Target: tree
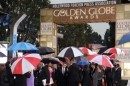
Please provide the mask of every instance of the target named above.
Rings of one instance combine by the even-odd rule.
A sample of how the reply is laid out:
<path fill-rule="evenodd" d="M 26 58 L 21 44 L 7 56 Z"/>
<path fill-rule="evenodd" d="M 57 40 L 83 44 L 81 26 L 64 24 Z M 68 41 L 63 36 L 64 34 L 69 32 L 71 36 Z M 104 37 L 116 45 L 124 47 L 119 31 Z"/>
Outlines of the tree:
<path fill-rule="evenodd" d="M 88 48 L 88 44 L 91 43 L 100 43 L 102 39 L 101 38 L 101 37 L 98 33 L 93 31 L 90 25 L 86 24 L 74 24 L 70 25 L 61 25 L 63 26 L 62 28 L 58 28 L 58 33 L 60 33 L 64 35 L 64 38 L 63 39 L 59 39 L 58 42 L 60 48 L 63 48 L 69 46 L 79 46 L 77 47 L 81 46 L 79 47 L 83 46 L 87 46 Z"/>
<path fill-rule="evenodd" d="M 110 28 L 110 35 L 111 47 L 115 47 L 115 22 L 109 22 Z"/>
<path fill-rule="evenodd" d="M 105 42 L 107 47 L 110 48 L 115 46 L 115 22 L 109 22 L 110 27 L 111 28 L 106 30 L 105 36 L 104 39 L 105 37 Z"/>
<path fill-rule="evenodd" d="M 11 28 L 10 27 L 11 24 L 15 17 L 19 15 L 18 14 L 22 13 L 26 13 L 27 15 L 26 19 L 20 23 L 19 27 L 18 28 L 18 41 L 28 41 L 32 43 L 34 43 L 36 39 L 37 35 L 38 36 L 37 32 L 39 31 L 40 27 L 40 9 L 43 8 L 49 7 L 50 3 L 50 1 L 48 0 L 2 0 L 0 3 L 4 10 L 10 14 L 8 15 L 10 19 L 7 21 L 5 22 L 8 22 L 8 28 L 6 29 L 10 29 L 7 31 L 9 32 Z M 9 34 L 8 36 L 4 36 L 6 27 L 2 25 L 0 26 L 0 30 L 2 30 L 2 34 L 0 34 L 0 37 L 2 37 L 4 38 L 0 40 L 2 41 L 6 39 L 6 37 L 9 37 Z M 2 23 L 6 21 L 3 20 L 1 24 L 4 24 Z M 1 18 L 4 19 L 3 15 Z"/>

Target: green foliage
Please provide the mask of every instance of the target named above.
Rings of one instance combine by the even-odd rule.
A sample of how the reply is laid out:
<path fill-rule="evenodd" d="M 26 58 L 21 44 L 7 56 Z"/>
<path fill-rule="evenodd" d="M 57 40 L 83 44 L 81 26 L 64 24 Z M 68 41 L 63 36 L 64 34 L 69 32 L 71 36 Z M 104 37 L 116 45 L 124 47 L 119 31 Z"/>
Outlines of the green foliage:
<path fill-rule="evenodd" d="M 102 40 L 100 35 L 96 32 L 94 32 L 90 25 L 86 24 L 73 24 L 71 25 L 61 25 L 64 27 L 59 27 L 58 29 L 58 33 L 60 33 L 64 35 L 63 39 L 58 39 L 58 44 L 60 48 L 66 47 L 69 46 L 81 46 L 79 47 L 84 46 L 88 46 L 88 44 L 93 43 L 101 43 Z"/>
<path fill-rule="evenodd" d="M 110 25 L 110 29 L 107 29 L 106 33 L 105 34 L 105 41 L 107 48 L 110 48 L 115 46 L 115 22 L 110 22 L 109 25 Z"/>
<path fill-rule="evenodd" d="M 21 22 L 19 27 L 18 30 L 18 41 L 27 41 L 27 40 L 33 43 L 38 35 L 37 32 L 39 31 L 40 27 L 40 9 L 43 8 L 49 7 L 50 3 L 50 1 L 48 0 L 2 0 L 0 3 L 3 8 L 5 12 L 9 13 L 10 19 L 8 22 L 9 22 L 9 25 L 11 25 L 15 18 L 16 16 L 17 18 L 18 14 L 25 13 L 27 14 L 27 16 L 24 20 L 24 21 Z M 0 26 L 1 30 L 2 28 L 5 28 L 6 27 Z M 0 35 L 6 34 L 5 33 L 1 34 Z M 7 29 L 11 29 L 13 28 L 9 28 Z M 3 41 L 5 39 L 4 37 Z M 0 38 L 1 37 L 3 36 L 0 36 Z M 4 31 L 5 29 L 3 29 Z"/>

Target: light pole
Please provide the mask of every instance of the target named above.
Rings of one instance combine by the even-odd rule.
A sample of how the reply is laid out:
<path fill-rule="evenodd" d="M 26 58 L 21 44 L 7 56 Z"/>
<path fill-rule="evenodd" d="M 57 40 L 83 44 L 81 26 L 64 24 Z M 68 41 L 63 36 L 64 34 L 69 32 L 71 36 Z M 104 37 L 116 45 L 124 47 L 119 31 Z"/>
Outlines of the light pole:
<path fill-rule="evenodd" d="M 58 39 L 59 38 L 63 39 L 63 34 L 59 33 L 57 33 L 57 53 L 59 53 L 60 49 Z M 57 29 L 59 28 L 63 28 L 65 26 L 59 25 L 57 25 Z M 59 31 L 57 31 L 57 32 L 58 32 Z"/>

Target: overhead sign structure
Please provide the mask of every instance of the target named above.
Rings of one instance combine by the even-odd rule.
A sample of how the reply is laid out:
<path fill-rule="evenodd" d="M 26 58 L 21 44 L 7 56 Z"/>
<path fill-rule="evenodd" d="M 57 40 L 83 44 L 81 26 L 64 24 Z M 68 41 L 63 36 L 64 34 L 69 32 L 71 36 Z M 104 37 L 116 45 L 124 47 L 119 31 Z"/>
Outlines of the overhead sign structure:
<path fill-rule="evenodd" d="M 54 23 L 61 24 L 68 24 L 66 23 L 70 24 L 77 23 L 92 22 L 99 22 L 103 21 L 108 22 L 112 21 L 110 22 L 115 22 L 116 18 L 116 5 L 112 5 L 110 4 L 115 4 L 115 2 L 113 1 L 110 2 L 104 1 L 101 2 L 100 3 L 98 2 L 83 3 L 73 4 L 74 3 L 70 4 L 57 5 L 53 5 L 53 19 Z M 78 6 L 80 7 L 77 7 Z"/>

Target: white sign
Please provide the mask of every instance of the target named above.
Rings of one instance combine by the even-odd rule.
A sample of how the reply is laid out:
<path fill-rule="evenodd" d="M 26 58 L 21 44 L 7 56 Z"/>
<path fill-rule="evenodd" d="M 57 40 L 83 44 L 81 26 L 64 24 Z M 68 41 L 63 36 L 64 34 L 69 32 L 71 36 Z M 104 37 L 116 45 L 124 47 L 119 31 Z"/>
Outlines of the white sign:
<path fill-rule="evenodd" d="M 41 23 L 41 32 L 40 30 L 41 34 L 48 35 L 52 35 L 52 33 L 53 23 Z"/>
<path fill-rule="evenodd" d="M 117 20 L 116 25 L 116 34 L 124 34 L 130 32 L 130 19 L 125 19 L 127 20 Z"/>
<path fill-rule="evenodd" d="M 116 0 L 111 0 L 113 1 L 101 1 L 91 2 L 77 3 L 71 3 L 57 4 L 53 4 L 52 7 L 55 8 L 64 8 L 77 7 L 84 7 L 91 6 L 95 6 L 108 5 L 115 5 L 116 4 Z"/>
<path fill-rule="evenodd" d="M 0 64 L 5 64 L 7 61 L 7 46 L 9 45 L 5 44 L 0 44 L 0 55 L 1 53 L 0 60 Z M 3 58 L 3 56 L 4 56 L 4 57 Z"/>

